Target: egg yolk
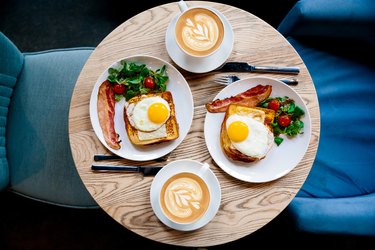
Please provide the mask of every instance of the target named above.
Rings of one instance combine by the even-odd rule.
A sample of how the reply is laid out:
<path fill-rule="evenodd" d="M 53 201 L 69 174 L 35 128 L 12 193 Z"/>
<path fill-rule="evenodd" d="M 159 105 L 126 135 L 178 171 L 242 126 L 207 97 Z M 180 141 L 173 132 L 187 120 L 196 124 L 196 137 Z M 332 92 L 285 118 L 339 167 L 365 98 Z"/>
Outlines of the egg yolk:
<path fill-rule="evenodd" d="M 167 108 L 164 104 L 159 102 L 160 103 L 153 103 L 148 109 L 148 116 L 151 121 L 159 124 L 164 122 L 168 117 L 169 113 Z"/>
<path fill-rule="evenodd" d="M 246 139 L 249 133 L 249 129 L 247 125 L 244 122 L 240 121 L 233 121 L 228 127 L 227 132 L 230 139 L 231 140 L 235 142 L 240 142 Z"/>

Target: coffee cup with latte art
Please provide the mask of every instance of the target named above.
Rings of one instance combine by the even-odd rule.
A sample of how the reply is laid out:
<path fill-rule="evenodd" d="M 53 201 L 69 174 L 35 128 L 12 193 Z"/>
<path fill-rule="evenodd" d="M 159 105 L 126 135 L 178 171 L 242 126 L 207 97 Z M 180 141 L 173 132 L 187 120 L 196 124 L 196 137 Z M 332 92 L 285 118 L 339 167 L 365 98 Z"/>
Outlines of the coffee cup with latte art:
<path fill-rule="evenodd" d="M 180 231 L 189 231 L 198 229 L 208 224 L 214 217 L 220 206 L 221 194 L 221 190 L 219 182 L 208 163 L 203 163 L 189 159 L 179 159 L 171 162 L 164 166 L 156 175 L 151 185 L 150 192 L 150 199 L 152 208 L 159 220 L 167 226 Z"/>
<path fill-rule="evenodd" d="M 210 201 L 210 195 L 208 187 L 204 180 L 196 174 L 188 172 L 181 172 L 183 173 L 178 173 L 170 177 L 163 185 L 160 194 L 160 203 L 163 213 L 172 221 L 176 223 L 186 224 L 195 222 L 203 216 L 209 207 Z"/>
<path fill-rule="evenodd" d="M 176 43 L 179 47 L 186 55 L 194 57 L 207 57 L 219 50 L 222 45 L 224 36 L 225 28 L 223 21 L 214 9 L 200 6 L 192 7 L 188 7 L 184 1 L 178 2 L 181 13 L 176 22 L 174 29 Z"/>

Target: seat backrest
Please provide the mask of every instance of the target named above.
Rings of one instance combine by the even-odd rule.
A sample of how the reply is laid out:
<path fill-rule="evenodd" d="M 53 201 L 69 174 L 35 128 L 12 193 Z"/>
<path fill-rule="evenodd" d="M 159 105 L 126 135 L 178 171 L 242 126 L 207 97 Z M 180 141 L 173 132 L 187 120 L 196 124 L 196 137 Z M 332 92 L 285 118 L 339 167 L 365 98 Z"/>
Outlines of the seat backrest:
<path fill-rule="evenodd" d="M 277 30 L 285 36 L 302 37 L 310 39 L 318 36 L 322 39 L 340 39 L 340 43 L 344 43 L 343 39 L 355 40 L 356 43 L 360 42 L 364 42 L 371 45 L 375 45 L 375 1 L 371 0 L 336 0 L 332 1 L 322 0 L 299 0 L 294 6 L 278 26 Z"/>
<path fill-rule="evenodd" d="M 372 105 L 375 94 L 375 64 L 370 55 L 375 43 L 375 0 L 300 0 L 287 15 L 278 27 L 278 31 L 284 35 L 302 58 L 313 80 L 319 102 L 320 119 L 321 123 L 320 131 L 319 146 L 313 166 L 305 182 L 300 190 L 285 211 L 289 217 L 288 221 L 292 223 L 298 231 L 323 234 L 375 236 L 375 170 L 374 166 L 375 134 L 373 127 L 375 120 L 375 110 Z"/>
<path fill-rule="evenodd" d="M 334 0 L 330 1 L 314 0 L 301 0 L 292 9 L 282 22 L 278 28 L 294 47 L 304 61 L 314 82 L 319 101 L 321 124 L 319 147 L 313 167 L 303 187 L 297 196 L 328 198 L 351 197 L 370 194 L 375 192 L 375 184 L 373 180 L 375 173 L 374 167 L 375 159 L 372 152 L 375 148 L 373 141 L 375 137 L 372 127 L 374 123 L 375 112 L 371 105 L 374 95 L 375 64 L 368 55 L 373 48 L 370 41 L 375 41 L 375 12 L 368 9 L 375 10 L 375 2 L 367 0 Z M 360 36 L 354 31 L 345 30 L 356 25 L 360 31 L 369 30 Z"/>
<path fill-rule="evenodd" d="M 0 31 L 0 190 L 7 186 L 9 179 L 9 171 L 7 158 L 6 145 L 6 128 L 7 120 L 8 108 L 14 88 L 16 84 L 18 77 L 23 65 L 24 59 L 23 55 L 11 41 Z"/>

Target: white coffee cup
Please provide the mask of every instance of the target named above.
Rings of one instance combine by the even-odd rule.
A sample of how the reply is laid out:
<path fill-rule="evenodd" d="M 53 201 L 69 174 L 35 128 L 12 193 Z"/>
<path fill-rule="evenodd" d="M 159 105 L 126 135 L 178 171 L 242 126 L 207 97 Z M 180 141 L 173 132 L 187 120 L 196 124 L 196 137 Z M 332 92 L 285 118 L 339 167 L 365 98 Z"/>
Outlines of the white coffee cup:
<path fill-rule="evenodd" d="M 174 27 L 174 37 L 178 46 L 186 56 L 196 58 L 206 58 L 219 51 L 224 42 L 225 28 L 224 22 L 218 13 L 218 11 L 210 7 L 202 6 L 198 6 L 188 7 L 184 1 L 179 1 L 178 4 L 181 12 L 178 17 Z"/>
<path fill-rule="evenodd" d="M 197 221 L 205 214 L 209 207 L 210 203 L 210 194 L 208 184 L 199 175 L 192 172 L 184 172 L 177 173 L 169 177 L 162 186 L 159 199 L 160 205 L 165 216 L 170 220 L 178 224 L 191 224 Z"/>
<path fill-rule="evenodd" d="M 181 159 L 170 162 L 161 169 L 154 178 L 150 190 L 150 199 L 153 210 L 158 218 L 167 226 L 180 231 L 188 231 L 195 230 L 204 226 L 212 220 L 219 209 L 221 197 L 221 190 L 219 182 L 207 163 L 203 163 L 189 159 Z"/>

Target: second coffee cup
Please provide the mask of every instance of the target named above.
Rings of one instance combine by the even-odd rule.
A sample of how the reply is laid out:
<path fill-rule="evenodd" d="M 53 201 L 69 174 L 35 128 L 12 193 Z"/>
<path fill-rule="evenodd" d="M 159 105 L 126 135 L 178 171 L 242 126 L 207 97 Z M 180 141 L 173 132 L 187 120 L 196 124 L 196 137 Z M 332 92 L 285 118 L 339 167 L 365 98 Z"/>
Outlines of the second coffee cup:
<path fill-rule="evenodd" d="M 163 185 L 160 194 L 160 205 L 165 215 L 173 222 L 183 224 L 189 224 L 193 223 L 202 217 L 209 207 L 210 201 L 210 195 L 208 187 L 204 180 L 196 174 L 189 172 L 182 172 L 170 177 Z"/>
<path fill-rule="evenodd" d="M 181 13 L 176 22 L 175 29 L 175 40 L 180 49 L 186 54 L 193 57 L 206 57 L 216 52 L 222 44 L 224 36 L 225 27 L 219 15 L 215 13 L 215 10 L 205 7 L 200 6 L 196 7 L 187 7 L 186 3 L 180 0 L 179 5 Z"/>

